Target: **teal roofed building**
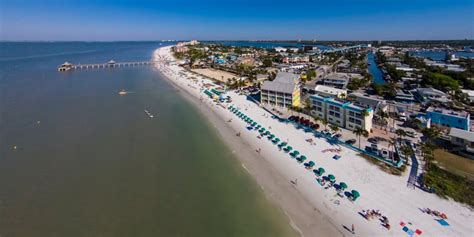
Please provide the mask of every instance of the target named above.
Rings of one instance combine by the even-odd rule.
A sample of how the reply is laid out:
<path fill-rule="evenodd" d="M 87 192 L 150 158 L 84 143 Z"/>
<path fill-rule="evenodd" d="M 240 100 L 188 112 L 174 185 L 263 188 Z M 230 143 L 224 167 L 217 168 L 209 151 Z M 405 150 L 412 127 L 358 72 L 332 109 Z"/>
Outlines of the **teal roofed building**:
<path fill-rule="evenodd" d="M 370 108 L 366 108 L 358 106 L 350 102 L 338 99 L 331 98 L 318 95 L 311 95 L 310 100 L 312 105 L 311 114 L 321 119 L 326 119 L 329 123 L 334 124 L 342 128 L 353 130 L 357 127 L 360 127 L 370 132 L 372 128 L 373 110 Z"/>

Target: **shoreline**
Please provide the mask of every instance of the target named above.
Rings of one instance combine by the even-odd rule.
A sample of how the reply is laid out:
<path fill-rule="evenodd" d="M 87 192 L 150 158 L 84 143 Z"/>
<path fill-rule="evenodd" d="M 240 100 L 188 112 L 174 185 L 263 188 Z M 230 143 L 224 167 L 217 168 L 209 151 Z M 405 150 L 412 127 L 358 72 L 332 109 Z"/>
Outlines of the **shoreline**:
<path fill-rule="evenodd" d="M 289 140 L 292 145 L 317 163 L 317 167 L 321 166 L 334 173 L 338 181 L 348 182 L 351 189 L 361 190 L 362 198 L 354 203 L 345 198 L 338 198 L 334 190 L 318 186 L 313 173 L 304 169 L 302 165 L 289 158 L 287 153 L 278 151 L 274 145 L 264 139 L 256 139 L 256 131 L 249 131 L 245 129 L 247 125 L 223 107 L 217 105 L 202 93 L 201 87 L 212 82 L 195 75 L 176 65 L 168 63 L 173 60 L 168 46 L 156 49 L 153 55 L 154 60 L 162 63 L 156 65 L 156 69 L 174 86 L 185 92 L 183 94 L 207 119 L 231 150 L 240 152 L 235 155 L 244 168 L 260 186 L 268 199 L 279 207 L 289 217 L 289 224 L 303 236 L 398 236 L 407 234 L 398 223 L 408 223 L 411 230 L 420 229 L 426 236 L 470 236 L 474 231 L 469 224 L 474 218 L 472 209 L 451 200 L 446 200 L 419 190 L 407 189 L 405 176 L 398 177 L 384 173 L 368 161 L 359 158 L 357 152 L 341 147 L 342 161 L 335 161 L 331 158 L 334 154 L 324 151 L 336 147 L 297 128 L 292 125 L 279 122 L 271 118 L 257 105 L 232 91 L 227 93 L 233 98 L 232 104 L 264 126 L 283 139 Z M 428 215 L 419 210 L 427 207 L 448 213 L 450 228 L 442 227 Z M 381 226 L 377 218 L 373 220 L 362 217 L 361 211 L 366 209 L 379 210 L 390 219 L 391 230 Z M 316 140 L 313 145 L 304 140 L 308 137 Z M 355 225 L 356 233 L 352 234 L 350 230 L 351 224 Z M 298 178 L 298 186 L 289 182 Z M 235 136 L 236 131 L 242 133 L 240 137 Z M 254 149 L 262 149 L 258 154 Z"/>
<path fill-rule="evenodd" d="M 250 175 L 262 190 L 266 198 L 288 218 L 289 224 L 294 230 L 302 236 L 312 236 L 316 233 L 323 236 L 344 236 L 326 217 L 322 215 L 321 211 L 317 210 L 305 199 L 303 195 L 294 188 L 290 181 L 283 176 L 257 153 L 249 148 L 249 143 L 235 135 L 237 131 L 227 124 L 223 117 L 219 116 L 215 110 L 214 106 L 208 104 L 200 103 L 198 98 L 188 90 L 165 74 L 159 70 L 159 72 L 171 85 L 177 89 L 185 100 L 191 103 L 214 129 L 218 135 L 224 142 L 232 152 L 241 164 L 243 169 Z"/>

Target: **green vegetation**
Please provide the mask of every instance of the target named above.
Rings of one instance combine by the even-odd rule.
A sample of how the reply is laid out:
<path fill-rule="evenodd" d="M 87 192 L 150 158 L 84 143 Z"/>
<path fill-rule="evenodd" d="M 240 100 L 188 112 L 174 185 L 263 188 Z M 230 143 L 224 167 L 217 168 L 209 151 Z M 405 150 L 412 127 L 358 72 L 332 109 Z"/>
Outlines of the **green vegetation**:
<path fill-rule="evenodd" d="M 431 188 L 434 188 L 436 194 L 442 197 L 450 197 L 459 202 L 465 203 L 474 208 L 474 181 L 470 181 L 466 178 L 449 172 L 445 170 L 440 168 L 436 165 L 432 165 L 430 170 L 426 172 L 423 176 L 423 180 L 424 184 Z"/>
<path fill-rule="evenodd" d="M 459 89 L 459 82 L 451 77 L 443 74 L 437 73 L 427 72 L 423 74 L 423 78 L 421 82 L 422 87 L 423 86 L 431 86 L 436 89 L 446 92 L 451 91 L 455 91 Z"/>
<path fill-rule="evenodd" d="M 434 149 L 433 153 L 434 155 L 434 161 L 437 166 L 448 171 L 461 176 L 466 177 L 470 180 L 474 181 L 474 160 L 468 159 L 449 152 L 442 149 Z"/>
<path fill-rule="evenodd" d="M 310 69 L 306 74 L 307 80 L 309 81 L 316 78 L 317 76 L 316 70 L 312 69 Z"/>
<path fill-rule="evenodd" d="M 388 99 L 392 99 L 395 98 L 396 94 L 396 85 L 394 82 L 390 81 L 389 83 L 382 85 L 377 84 L 373 83 L 371 85 L 372 88 L 377 95 L 382 96 Z"/>
<path fill-rule="evenodd" d="M 391 166 L 386 163 L 376 159 L 366 154 L 361 153 L 358 155 L 364 158 L 369 162 L 376 165 L 383 171 L 391 174 L 394 175 L 400 176 L 401 175 L 405 172 L 407 167 L 406 164 L 405 164 L 398 168 Z"/>
<path fill-rule="evenodd" d="M 436 194 L 442 197 L 450 197 L 457 201 L 468 204 L 474 207 L 474 180 L 472 179 L 474 175 L 473 165 L 474 161 L 457 156 L 441 149 L 437 149 L 434 141 L 439 137 L 440 133 L 437 129 L 431 128 L 422 130 L 427 142 L 421 144 L 421 150 L 426 164 L 425 167 L 425 173 L 422 180 L 425 186 L 434 189 Z"/>
<path fill-rule="evenodd" d="M 273 62 L 272 63 L 272 59 L 270 58 L 265 58 L 262 62 L 263 66 L 267 67 L 271 67 Z"/>
<path fill-rule="evenodd" d="M 426 68 L 426 64 L 424 63 L 423 59 L 414 57 L 409 54 L 409 52 L 406 52 L 403 58 L 403 63 L 407 64 L 408 65 L 413 68 Z"/>
<path fill-rule="evenodd" d="M 352 90 L 357 90 L 361 88 L 365 87 L 370 80 L 368 80 L 364 78 L 362 79 L 358 78 L 355 78 L 351 79 L 350 83 L 349 84 L 348 82 L 347 89 Z"/>
<path fill-rule="evenodd" d="M 368 138 L 367 137 L 369 136 L 369 132 L 366 130 L 360 127 L 356 127 L 353 131 L 353 132 L 356 136 L 357 138 L 358 136 L 358 145 L 360 149 L 360 140 L 361 136 Z"/>
<path fill-rule="evenodd" d="M 428 70 L 435 73 L 440 73 L 450 77 L 455 80 L 466 89 L 474 89 L 474 80 L 469 79 L 473 77 L 474 77 L 474 59 L 463 59 L 458 62 L 458 63 L 466 69 L 466 71 L 462 72 L 449 71 L 439 67 L 429 67 Z"/>
<path fill-rule="evenodd" d="M 406 72 L 397 70 L 396 71 L 396 67 L 392 65 L 385 65 L 388 74 L 393 80 L 397 81 L 401 80 L 401 78 L 406 76 Z"/>

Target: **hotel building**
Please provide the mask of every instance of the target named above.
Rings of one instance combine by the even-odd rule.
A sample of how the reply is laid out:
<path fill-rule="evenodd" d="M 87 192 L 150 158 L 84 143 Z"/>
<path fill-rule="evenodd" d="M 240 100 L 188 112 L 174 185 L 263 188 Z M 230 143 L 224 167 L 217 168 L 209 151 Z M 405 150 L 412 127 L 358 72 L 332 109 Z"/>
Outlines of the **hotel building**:
<path fill-rule="evenodd" d="M 432 124 L 443 127 L 456 128 L 464 130 L 470 131 L 470 114 L 465 111 L 456 111 L 442 108 L 428 107 L 426 114 L 426 118 L 431 120 Z"/>
<path fill-rule="evenodd" d="M 352 102 L 343 101 L 338 99 L 330 98 L 325 97 L 317 95 L 311 95 L 310 98 L 312 106 L 311 114 L 321 119 L 326 119 L 329 123 L 334 124 L 342 128 L 353 130 L 357 127 L 360 127 L 370 132 L 372 128 L 373 109 L 369 108 L 364 108 L 351 103 Z M 368 115 L 364 117 L 362 114 L 364 110 L 367 111 Z"/>
<path fill-rule="evenodd" d="M 275 106 L 284 107 L 299 106 L 300 102 L 300 91 L 299 76 L 295 74 L 291 73 L 283 72 L 279 72 L 276 77 L 273 81 L 264 81 L 261 88 L 261 103 Z"/>

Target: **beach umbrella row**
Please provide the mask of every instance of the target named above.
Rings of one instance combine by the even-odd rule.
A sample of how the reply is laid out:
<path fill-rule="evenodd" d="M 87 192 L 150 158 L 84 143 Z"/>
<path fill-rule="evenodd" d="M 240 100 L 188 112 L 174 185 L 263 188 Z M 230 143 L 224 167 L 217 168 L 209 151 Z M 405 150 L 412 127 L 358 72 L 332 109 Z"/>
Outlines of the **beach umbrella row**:
<path fill-rule="evenodd" d="M 307 158 L 307 157 L 303 155 L 298 158 L 296 159 L 300 162 L 304 162 Z"/>
<path fill-rule="evenodd" d="M 342 182 L 340 182 L 339 187 L 341 190 L 347 189 L 348 187 L 346 183 Z"/>
<path fill-rule="evenodd" d="M 289 154 L 293 157 L 299 156 L 298 155 L 301 153 L 299 151 L 295 150 L 291 153 Z"/>
<path fill-rule="evenodd" d="M 352 199 L 353 201 L 357 200 L 360 196 L 360 194 L 357 190 L 353 190 L 351 191 Z"/>
<path fill-rule="evenodd" d="M 283 142 L 279 143 L 280 139 L 270 132 L 254 121 L 249 117 L 232 106 L 228 109 L 246 122 L 256 130 L 263 136 L 265 136 L 275 144 L 278 144 L 278 147 L 283 148 L 285 152 L 291 152 L 290 156 L 294 157 L 299 162 L 305 162 L 308 158 L 302 154 L 299 158 L 300 151 L 294 150 L 292 146 L 289 146 L 287 142 Z M 351 190 L 351 199 L 354 201 L 360 197 L 360 193 L 356 190 Z M 317 169 L 312 170 L 318 176 L 322 176 L 326 171 L 322 166 Z M 343 190 L 347 189 L 348 185 L 344 182 L 340 182 L 337 189 Z M 310 161 L 304 164 L 307 168 L 311 168 L 315 166 L 315 161 Z M 326 178 L 331 182 L 335 182 L 336 178 L 333 174 L 329 174 Z"/>
<path fill-rule="evenodd" d="M 283 149 L 288 152 L 294 149 L 290 146 L 288 146 Z"/>

